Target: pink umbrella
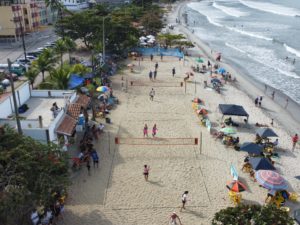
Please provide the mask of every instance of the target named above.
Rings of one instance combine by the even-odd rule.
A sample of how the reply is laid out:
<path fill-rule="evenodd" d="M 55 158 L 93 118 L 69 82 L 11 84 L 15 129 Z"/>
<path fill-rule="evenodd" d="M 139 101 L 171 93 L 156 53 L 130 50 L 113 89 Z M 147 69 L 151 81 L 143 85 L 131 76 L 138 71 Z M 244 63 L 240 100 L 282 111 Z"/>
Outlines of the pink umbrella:
<path fill-rule="evenodd" d="M 271 190 L 286 190 L 288 186 L 285 180 L 281 175 L 276 172 L 269 170 L 258 170 L 255 174 L 256 179 L 258 183 L 259 183 L 264 187 Z"/>

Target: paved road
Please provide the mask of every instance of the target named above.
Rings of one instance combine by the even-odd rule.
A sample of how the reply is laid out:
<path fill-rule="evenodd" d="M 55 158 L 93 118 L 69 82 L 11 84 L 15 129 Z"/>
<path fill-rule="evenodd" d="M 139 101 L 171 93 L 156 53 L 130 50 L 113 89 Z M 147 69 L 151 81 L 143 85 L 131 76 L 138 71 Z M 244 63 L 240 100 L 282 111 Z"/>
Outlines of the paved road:
<path fill-rule="evenodd" d="M 25 43 L 27 51 L 32 51 L 39 47 L 41 47 L 48 42 L 49 42 L 53 41 L 57 39 L 57 37 L 52 28 L 42 31 L 36 32 L 26 36 L 25 41 Z M 17 43 L 6 43 L 0 42 L 0 63 L 7 63 L 7 58 L 10 58 L 11 61 L 15 61 L 18 57 L 23 56 L 23 50 L 22 43 L 21 41 Z"/>

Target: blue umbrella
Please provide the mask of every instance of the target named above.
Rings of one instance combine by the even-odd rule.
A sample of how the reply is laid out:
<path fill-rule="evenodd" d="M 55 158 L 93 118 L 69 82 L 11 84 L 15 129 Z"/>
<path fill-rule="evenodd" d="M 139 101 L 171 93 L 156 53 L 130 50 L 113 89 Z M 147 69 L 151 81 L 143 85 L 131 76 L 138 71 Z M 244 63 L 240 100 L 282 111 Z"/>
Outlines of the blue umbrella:
<path fill-rule="evenodd" d="M 258 170 L 276 170 L 276 169 L 272 164 L 267 158 L 254 157 L 249 159 L 249 163 L 251 164 L 252 168 L 253 169 L 257 171 Z"/>
<path fill-rule="evenodd" d="M 227 71 L 223 68 L 220 68 L 218 71 L 218 73 L 223 74 Z"/>
<path fill-rule="evenodd" d="M 260 155 L 263 150 L 263 147 L 257 144 L 250 142 L 246 142 L 244 143 L 240 146 L 240 150 L 243 151 L 245 151 L 249 153 L 250 154 Z"/>
<path fill-rule="evenodd" d="M 258 130 L 257 128 L 256 135 L 257 133 L 260 137 L 264 138 L 271 137 L 278 137 L 278 136 L 272 129 L 268 128 L 259 128 Z"/>

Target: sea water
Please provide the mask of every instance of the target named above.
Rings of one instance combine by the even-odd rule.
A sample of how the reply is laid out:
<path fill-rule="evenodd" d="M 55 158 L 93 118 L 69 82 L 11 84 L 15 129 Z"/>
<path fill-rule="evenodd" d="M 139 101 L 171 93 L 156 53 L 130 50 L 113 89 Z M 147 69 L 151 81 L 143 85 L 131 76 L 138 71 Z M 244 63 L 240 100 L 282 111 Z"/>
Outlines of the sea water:
<path fill-rule="evenodd" d="M 298 103 L 300 103 L 300 0 L 205 0 L 188 3 L 186 10 L 187 14 L 187 24 L 189 28 L 194 30 L 194 34 L 208 44 L 211 48 L 217 52 L 221 52 L 223 56 L 241 71 L 249 78 L 266 84 L 285 94 Z"/>

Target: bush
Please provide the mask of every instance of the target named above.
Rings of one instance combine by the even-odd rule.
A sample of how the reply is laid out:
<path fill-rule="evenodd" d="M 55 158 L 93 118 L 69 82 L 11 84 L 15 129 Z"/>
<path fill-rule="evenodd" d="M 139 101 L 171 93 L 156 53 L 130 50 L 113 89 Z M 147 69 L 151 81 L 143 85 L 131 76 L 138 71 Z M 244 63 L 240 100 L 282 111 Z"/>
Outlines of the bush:
<path fill-rule="evenodd" d="M 223 209 L 216 213 L 212 221 L 212 225 L 280 225 L 293 225 L 294 223 L 293 219 L 288 215 L 288 213 L 283 211 L 279 209 L 274 205 L 261 206 L 259 205 L 245 205 L 241 204 L 236 207 L 230 207 Z"/>

